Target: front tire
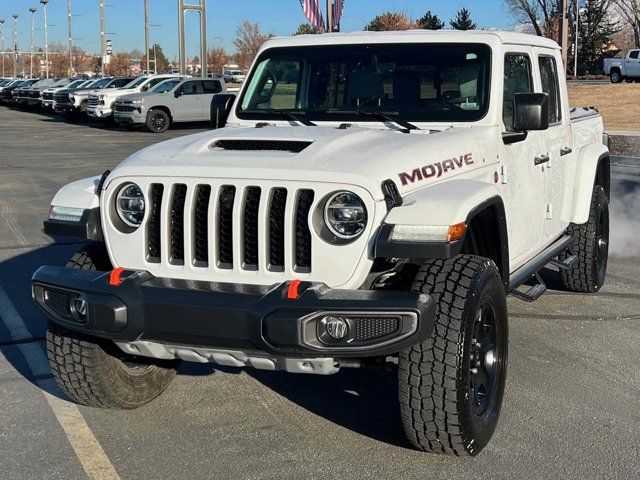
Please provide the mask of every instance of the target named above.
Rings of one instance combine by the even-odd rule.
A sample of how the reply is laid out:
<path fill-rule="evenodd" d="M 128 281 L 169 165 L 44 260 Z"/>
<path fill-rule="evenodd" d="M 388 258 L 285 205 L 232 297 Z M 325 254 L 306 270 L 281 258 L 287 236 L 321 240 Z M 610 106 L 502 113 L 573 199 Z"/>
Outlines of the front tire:
<path fill-rule="evenodd" d="M 565 289 L 573 292 L 588 293 L 597 293 L 605 283 L 608 260 L 609 234 L 609 202 L 603 186 L 595 185 L 593 191 L 588 222 L 582 225 L 571 224 L 567 231 L 574 237 L 570 252 L 578 256 L 578 263 L 569 270 L 560 270 L 561 278 Z M 559 259 L 566 259 L 570 253 L 563 253 Z"/>
<path fill-rule="evenodd" d="M 152 133 L 158 133 L 158 134 L 166 132 L 169 128 L 171 124 L 171 119 L 168 113 L 163 110 L 156 109 L 148 112 L 147 115 L 145 124 L 148 131 Z"/>
<path fill-rule="evenodd" d="M 620 72 L 616 70 L 613 70 L 610 75 L 610 79 L 612 83 L 621 83 L 623 80 L 623 78 Z"/>
<path fill-rule="evenodd" d="M 494 263 L 488 259 L 467 255 L 462 255 L 452 259 L 431 261 L 425 264 L 417 275 L 412 289 L 417 292 L 434 295 L 439 303 L 434 332 L 431 338 L 402 352 L 399 359 L 399 396 L 404 429 L 408 439 L 416 448 L 428 452 L 458 456 L 475 456 L 488 444 L 496 427 L 501 407 L 506 379 L 508 334 L 506 296 L 500 275 Z"/>
<path fill-rule="evenodd" d="M 175 376 L 179 362 L 171 361 L 160 361 L 153 359 L 128 355 L 121 351 L 113 342 L 72 331 L 56 324 L 50 322 L 46 334 L 47 353 L 52 373 L 58 385 L 67 397 L 81 405 L 113 409 L 134 409 L 149 403 L 163 392 Z M 86 270 L 108 270 L 112 267 L 103 244 L 89 244 L 86 248 L 75 254 L 67 264 L 67 268 Z"/>

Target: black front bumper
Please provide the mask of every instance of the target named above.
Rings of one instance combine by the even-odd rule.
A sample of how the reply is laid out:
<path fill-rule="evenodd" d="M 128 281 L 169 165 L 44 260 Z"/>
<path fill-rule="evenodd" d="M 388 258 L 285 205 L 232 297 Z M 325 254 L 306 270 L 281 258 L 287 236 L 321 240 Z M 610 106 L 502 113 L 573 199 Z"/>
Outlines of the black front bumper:
<path fill-rule="evenodd" d="M 436 307 L 433 297 L 409 292 L 354 290 L 333 290 L 322 284 L 301 283 L 298 287 L 291 287 L 290 281 L 276 286 L 241 285 L 180 280 L 153 277 L 149 272 L 129 271 L 124 273 L 122 283 L 116 286 L 111 284 L 110 273 L 67 269 L 59 267 L 44 266 L 36 271 L 32 280 L 33 298 L 54 322 L 76 331 L 120 342 L 147 341 L 229 350 L 262 351 L 281 357 L 369 357 L 395 354 L 430 337 L 434 326 Z M 330 316 L 343 318 L 348 324 L 347 335 L 339 341 L 327 335 L 325 323 Z M 74 300 L 79 297 L 85 299 L 89 304 L 86 316 L 78 315 Z"/>

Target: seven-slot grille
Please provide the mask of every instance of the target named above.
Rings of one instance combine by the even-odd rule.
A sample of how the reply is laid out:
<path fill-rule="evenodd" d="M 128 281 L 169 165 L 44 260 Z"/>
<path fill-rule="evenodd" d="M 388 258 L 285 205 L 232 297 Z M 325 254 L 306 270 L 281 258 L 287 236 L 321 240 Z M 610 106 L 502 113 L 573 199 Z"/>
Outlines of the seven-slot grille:
<path fill-rule="evenodd" d="M 57 93 L 55 94 L 54 95 L 54 100 L 58 103 L 68 103 L 70 102 L 69 93 Z"/>
<path fill-rule="evenodd" d="M 309 216 L 315 195 L 313 190 L 276 187 L 221 185 L 213 186 L 204 184 L 190 187 L 180 183 L 165 185 L 156 183 L 150 186 L 146 230 L 146 256 L 149 263 L 160 263 L 167 262 L 173 265 L 184 265 L 188 262 L 197 267 L 206 268 L 213 266 L 220 269 L 254 271 L 264 268 L 272 272 L 284 272 L 287 268 L 302 273 L 310 273 L 312 265 L 312 242 L 309 224 Z M 287 202 L 293 202 L 291 219 L 286 217 Z M 265 216 L 262 229 L 260 217 L 262 211 Z M 286 265 L 288 256 L 293 265 Z M 292 255 L 285 254 L 288 248 Z M 169 212 L 163 212 L 163 208 L 168 208 Z"/>
<path fill-rule="evenodd" d="M 42 95 L 43 100 L 53 100 L 54 96 L 55 95 L 51 92 L 44 92 Z"/>

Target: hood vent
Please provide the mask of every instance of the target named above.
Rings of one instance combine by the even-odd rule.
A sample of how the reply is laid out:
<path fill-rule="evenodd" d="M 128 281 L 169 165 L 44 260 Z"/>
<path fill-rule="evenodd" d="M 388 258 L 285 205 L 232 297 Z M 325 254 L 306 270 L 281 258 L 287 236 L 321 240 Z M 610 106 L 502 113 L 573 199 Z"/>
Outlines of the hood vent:
<path fill-rule="evenodd" d="M 270 140 L 218 140 L 211 146 L 214 148 L 218 148 L 233 151 L 281 151 L 295 153 L 300 153 L 314 142 L 306 141 L 292 141 Z"/>

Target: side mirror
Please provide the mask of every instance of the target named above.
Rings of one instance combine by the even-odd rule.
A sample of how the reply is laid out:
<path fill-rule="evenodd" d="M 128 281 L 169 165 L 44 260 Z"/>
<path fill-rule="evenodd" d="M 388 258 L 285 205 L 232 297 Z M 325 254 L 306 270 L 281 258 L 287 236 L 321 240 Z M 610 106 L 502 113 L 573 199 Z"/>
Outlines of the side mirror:
<path fill-rule="evenodd" d="M 548 130 L 549 126 L 549 95 L 545 93 L 516 93 L 514 96 L 514 130 L 521 132 Z"/>
<path fill-rule="evenodd" d="M 174 92 L 174 97 L 177 98 L 181 97 L 183 95 L 183 91 L 180 89 L 179 89 Z"/>
<path fill-rule="evenodd" d="M 213 96 L 211 103 L 211 124 L 213 129 L 223 128 L 226 124 L 227 120 L 236 97 L 234 94 L 217 94 Z"/>

